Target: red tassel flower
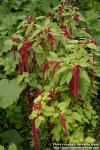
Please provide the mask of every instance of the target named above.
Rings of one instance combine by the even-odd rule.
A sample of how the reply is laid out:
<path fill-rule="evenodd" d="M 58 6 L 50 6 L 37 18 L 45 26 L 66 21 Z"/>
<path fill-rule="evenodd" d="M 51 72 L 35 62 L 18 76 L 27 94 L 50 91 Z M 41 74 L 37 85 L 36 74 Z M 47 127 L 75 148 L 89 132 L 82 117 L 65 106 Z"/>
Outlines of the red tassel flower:
<path fill-rule="evenodd" d="M 75 10 L 74 17 L 73 18 L 76 23 L 77 23 L 78 29 L 79 31 L 80 26 L 80 22 L 77 12 Z"/>
<path fill-rule="evenodd" d="M 54 67 L 52 71 L 52 79 L 53 79 L 56 71 L 60 63 L 61 62 L 54 62 Z"/>
<path fill-rule="evenodd" d="M 71 39 L 71 33 L 65 28 L 67 27 L 62 27 L 61 30 L 67 38 Z"/>
<path fill-rule="evenodd" d="M 21 60 L 24 67 L 24 71 L 29 73 L 29 69 L 28 62 L 29 53 L 31 45 L 29 41 L 25 40 L 24 39 L 23 44 L 22 48 L 20 48 L 19 52 L 20 54 L 19 58 L 20 56 L 19 60 L 20 58 L 20 62 Z M 22 68 L 22 67 L 23 66 L 19 67 Z"/>
<path fill-rule="evenodd" d="M 33 22 L 33 18 L 34 17 L 30 16 L 27 21 L 28 21 L 28 24 L 31 24 Z"/>
<path fill-rule="evenodd" d="M 35 122 L 35 120 L 32 120 L 32 134 L 34 141 L 34 150 L 38 150 L 38 129 L 36 129 Z"/>
<path fill-rule="evenodd" d="M 50 106 L 51 103 L 54 98 L 55 94 L 54 90 L 51 90 L 49 96 L 50 100 L 49 98 L 48 105 Z"/>
<path fill-rule="evenodd" d="M 76 97 L 78 96 L 79 80 L 80 66 L 79 65 L 75 65 L 73 68 L 73 76 L 70 82 L 69 89 L 70 87 L 70 95 Z"/>
<path fill-rule="evenodd" d="M 62 6 L 63 7 L 59 7 L 57 11 L 59 14 L 64 13 L 64 7 Z"/>
<path fill-rule="evenodd" d="M 43 65 L 43 69 L 42 80 L 44 83 L 44 77 L 46 72 L 49 68 L 51 66 L 52 62 L 48 61 Z"/>
<path fill-rule="evenodd" d="M 67 135 L 68 134 L 67 123 L 65 116 L 60 112 L 59 115 L 61 123 L 62 126 L 64 130 L 64 134 Z"/>
<path fill-rule="evenodd" d="M 48 28 L 49 29 L 44 29 L 44 33 L 48 34 L 48 39 L 50 43 L 51 49 L 52 52 L 54 48 L 53 46 L 54 44 L 54 37 L 50 29 Z"/>

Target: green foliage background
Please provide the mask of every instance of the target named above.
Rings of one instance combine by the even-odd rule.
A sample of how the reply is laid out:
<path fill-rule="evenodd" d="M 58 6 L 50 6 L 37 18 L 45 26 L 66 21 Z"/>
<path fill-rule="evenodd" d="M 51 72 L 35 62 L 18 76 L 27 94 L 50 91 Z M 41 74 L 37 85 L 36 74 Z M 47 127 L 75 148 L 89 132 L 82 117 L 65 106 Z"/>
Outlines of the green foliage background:
<path fill-rule="evenodd" d="M 26 99 L 26 94 L 25 90 L 20 96 L 21 91 L 24 89 L 25 85 L 23 85 L 23 89 L 21 89 L 14 79 L 18 75 L 14 73 L 15 67 L 17 62 L 14 62 L 12 57 L 10 56 L 12 55 L 9 51 L 11 47 L 11 45 L 8 46 L 6 42 L 5 41 L 10 37 L 11 37 L 14 32 L 16 32 L 16 28 L 20 22 L 30 16 L 39 16 L 48 12 L 54 7 L 60 4 L 60 0 L 6 0 L 0 0 L 0 107 L 0 120 L 0 144 L 5 146 L 9 150 L 16 150 L 16 146 L 14 144 L 10 145 L 11 143 L 15 143 L 17 145 L 18 149 L 19 150 L 23 150 L 23 146 L 25 150 L 32 149 L 33 144 L 32 140 L 31 129 L 30 121 L 28 119 L 29 114 L 25 112 L 27 112 Z M 93 36 L 94 36 L 99 46 L 100 44 L 100 4 L 99 0 L 81 0 L 83 1 L 77 0 L 72 0 L 72 5 L 79 7 L 80 10 L 87 19 L 88 23 L 88 26 L 91 28 Z M 49 130 L 47 126 L 46 125 L 46 130 L 45 132 L 43 127 L 39 132 L 40 136 L 40 140 L 39 142 L 40 148 L 40 150 L 45 150 L 50 140 Z M 95 100 L 94 105 L 97 111 L 99 111 L 99 107 L 98 106 L 100 105 L 99 98 L 99 93 L 98 96 Z M 100 132 L 99 126 L 99 122 L 98 124 L 96 136 L 97 138 L 98 136 L 98 132 Z M 100 63 L 99 62 L 96 69 L 100 70 Z M 98 76 L 98 81 L 100 81 L 100 73 Z M 2 62 L 2 55 L 5 58 Z M 3 150 L 3 147 L 1 145 L 0 150 Z M 24 103 L 23 107 L 22 108 L 21 103 Z M 8 107 L 6 106 L 10 106 L 6 109 L 2 109 Z M 9 63 L 11 67 L 9 69 Z M 10 92 L 12 91 L 13 95 Z M 1 101 L 2 98 L 3 101 Z M 97 140 L 99 140 L 98 137 Z"/>

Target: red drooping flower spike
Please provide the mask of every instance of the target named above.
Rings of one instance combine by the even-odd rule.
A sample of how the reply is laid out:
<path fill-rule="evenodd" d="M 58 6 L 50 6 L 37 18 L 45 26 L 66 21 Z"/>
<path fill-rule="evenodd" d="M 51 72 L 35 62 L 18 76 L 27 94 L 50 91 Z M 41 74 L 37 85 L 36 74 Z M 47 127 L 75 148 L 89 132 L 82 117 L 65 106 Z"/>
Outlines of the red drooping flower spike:
<path fill-rule="evenodd" d="M 54 38 L 53 34 L 49 28 L 48 29 L 44 29 L 44 33 L 47 33 L 48 35 L 48 39 L 50 43 L 51 49 L 52 52 L 54 48 L 53 46 L 54 44 Z"/>
<path fill-rule="evenodd" d="M 79 81 L 79 80 L 80 66 L 79 65 L 75 65 L 73 69 L 73 73 L 74 83 L 74 97 L 77 97 L 78 95 Z"/>
<path fill-rule="evenodd" d="M 29 25 L 30 24 L 33 22 L 33 17 L 31 15 L 27 20 Z"/>
<path fill-rule="evenodd" d="M 79 65 L 75 65 L 73 68 L 73 76 L 69 84 L 70 91 L 70 95 L 76 97 L 78 96 L 79 82 L 80 66 Z"/>
<path fill-rule="evenodd" d="M 59 14 L 64 13 L 64 7 L 62 6 L 63 7 L 59 7 L 57 11 Z"/>
<path fill-rule="evenodd" d="M 31 45 L 29 41 L 25 40 L 23 41 L 23 45 L 19 50 L 19 55 L 20 53 L 19 58 L 20 56 L 19 60 L 22 60 L 22 64 L 23 62 L 22 66 L 24 66 L 24 71 L 28 73 L 29 73 L 28 61 L 29 53 Z"/>
<path fill-rule="evenodd" d="M 48 105 L 50 106 L 51 103 L 54 98 L 55 94 L 54 90 L 51 90 L 49 96 L 50 100 L 49 98 Z"/>
<path fill-rule="evenodd" d="M 75 22 L 76 22 L 78 27 L 78 32 L 80 27 L 80 22 L 77 12 L 75 10 L 74 17 L 73 18 Z"/>
<path fill-rule="evenodd" d="M 34 142 L 34 150 L 38 150 L 38 129 L 36 129 L 35 123 L 35 119 L 33 119 L 32 122 L 32 135 Z M 29 105 L 29 111 L 32 112 L 33 106 L 31 94 L 30 87 L 28 84 L 27 89 L 28 93 Z M 40 108 L 40 104 L 39 104 L 33 108 L 38 109 Z"/>
<path fill-rule="evenodd" d="M 69 84 L 69 91 L 70 89 L 69 93 L 70 91 L 70 96 L 72 96 L 73 98 L 74 93 L 73 95 L 74 90 L 73 92 L 74 87 L 73 89 L 74 81 L 74 79 L 73 76 Z"/>
<path fill-rule="evenodd" d="M 34 104 L 33 109 L 36 110 L 40 110 L 41 108 L 41 102 L 36 103 L 38 104 Z"/>
<path fill-rule="evenodd" d="M 24 61 L 24 63 L 25 71 L 29 73 L 28 60 L 29 53 L 31 45 L 29 41 L 27 40 L 26 39 L 23 43 L 23 51 L 24 55 L 23 53 Z"/>
<path fill-rule="evenodd" d="M 35 123 L 35 119 L 33 119 L 32 122 L 32 135 L 34 142 L 34 150 L 38 150 L 38 129 L 36 129 Z M 29 105 L 29 110 L 31 113 L 34 107 L 35 111 L 37 108 L 39 110 L 41 107 L 41 103 L 37 104 L 33 106 L 31 94 L 30 87 L 28 84 L 27 89 L 28 93 Z"/>
<path fill-rule="evenodd" d="M 69 35 L 70 40 L 72 37 L 72 31 L 73 33 L 72 28 L 72 26 L 69 20 L 68 24 L 69 32 L 70 37 Z"/>
<path fill-rule="evenodd" d="M 71 39 L 71 33 L 65 28 L 67 27 L 63 27 L 62 29 L 61 27 L 61 30 L 67 38 Z"/>
<path fill-rule="evenodd" d="M 52 79 L 53 79 L 56 71 L 60 63 L 61 62 L 54 62 L 54 67 L 52 71 Z"/>
<path fill-rule="evenodd" d="M 55 125 L 53 123 L 49 123 L 49 127 L 52 129 L 53 129 Z"/>
<path fill-rule="evenodd" d="M 59 100 L 63 99 L 62 98 L 62 93 L 60 91 L 57 93 L 58 99 Z"/>
<path fill-rule="evenodd" d="M 41 95 L 42 95 L 43 91 L 39 89 L 37 89 L 35 93 L 35 97 L 37 97 Z"/>
<path fill-rule="evenodd" d="M 64 115 L 64 113 L 63 115 L 60 111 L 59 113 L 59 117 L 60 117 L 61 124 L 64 130 L 64 134 L 67 135 L 68 134 L 67 123 L 66 119 Z"/>
<path fill-rule="evenodd" d="M 43 38 L 42 38 L 40 42 L 41 47 L 44 48 L 45 46 L 45 42 Z"/>
<path fill-rule="evenodd" d="M 35 122 L 35 120 L 32 120 L 32 134 L 34 141 L 34 150 L 38 150 L 38 129 L 36 129 Z"/>
<path fill-rule="evenodd" d="M 53 62 L 48 61 L 43 65 L 43 69 L 42 80 L 44 83 L 44 77 L 46 72 L 49 68 L 52 63 Z"/>
<path fill-rule="evenodd" d="M 51 12 L 49 12 L 45 14 L 46 19 L 47 18 L 51 16 L 52 16 Z"/>
<path fill-rule="evenodd" d="M 48 36 L 48 39 L 50 43 L 51 49 L 52 52 L 54 49 L 54 45 L 53 47 L 54 41 L 54 37 L 52 33 L 51 32 Z"/>

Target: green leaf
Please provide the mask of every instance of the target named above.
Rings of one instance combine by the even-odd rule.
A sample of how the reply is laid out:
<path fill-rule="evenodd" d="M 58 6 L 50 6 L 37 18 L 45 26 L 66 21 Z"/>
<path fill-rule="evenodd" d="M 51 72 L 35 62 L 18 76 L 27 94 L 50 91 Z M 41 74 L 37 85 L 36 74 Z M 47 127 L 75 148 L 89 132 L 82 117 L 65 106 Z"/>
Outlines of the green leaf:
<path fill-rule="evenodd" d="M 64 66 L 57 71 L 58 74 L 63 72 L 67 69 L 66 66 Z"/>
<path fill-rule="evenodd" d="M 34 99 L 34 103 L 37 103 L 41 101 L 42 96 L 40 95 Z"/>
<path fill-rule="evenodd" d="M 52 112 L 46 111 L 44 111 L 44 115 L 48 117 L 51 116 L 52 116 Z"/>
<path fill-rule="evenodd" d="M 66 76 L 67 80 L 67 85 L 69 83 L 72 78 L 72 72 L 71 71 L 67 73 L 67 78 Z"/>
<path fill-rule="evenodd" d="M 23 87 L 19 85 L 18 84 L 15 79 L 11 80 L 6 80 L 4 79 L 0 81 L 0 107 L 5 108 L 6 108 L 14 102 L 19 98 L 21 91 L 22 93 Z"/>
<path fill-rule="evenodd" d="M 95 139 L 90 137 L 88 137 L 85 139 L 85 143 L 94 143 L 95 141 Z"/>
<path fill-rule="evenodd" d="M 38 118 L 35 120 L 35 124 L 36 128 L 39 128 L 41 124 L 42 121 Z"/>
<path fill-rule="evenodd" d="M 12 49 L 12 45 L 15 44 L 11 41 L 13 40 L 5 40 L 4 43 L 2 50 L 3 52 L 7 52 Z"/>
<path fill-rule="evenodd" d="M 4 148 L 1 144 L 0 146 L 0 150 L 4 150 Z"/>
<path fill-rule="evenodd" d="M 63 111 L 67 106 L 68 105 L 67 102 L 62 102 L 58 104 L 57 107 L 61 109 L 59 110 L 62 110 Z"/>
<path fill-rule="evenodd" d="M 3 142 L 10 144 L 11 143 L 20 144 L 23 140 L 23 139 L 20 135 L 18 131 L 14 129 L 8 131 L 6 131 L 0 134 L 0 138 L 1 137 Z"/>
<path fill-rule="evenodd" d="M 39 116 L 39 120 L 44 121 L 45 121 L 45 118 L 43 116 Z"/>
<path fill-rule="evenodd" d="M 53 130 L 54 131 L 52 131 L 55 138 L 57 142 L 61 139 L 60 138 L 61 127 L 59 123 L 57 123 L 57 124 Z"/>
<path fill-rule="evenodd" d="M 66 82 L 67 78 L 67 76 L 65 72 L 61 77 L 60 85 L 62 85 Z"/>
<path fill-rule="evenodd" d="M 88 47 L 92 49 L 97 50 L 98 49 L 96 45 L 92 43 L 87 44 Z"/>
<path fill-rule="evenodd" d="M 90 80 L 88 75 L 86 71 L 85 70 L 81 70 L 80 74 L 80 78 L 81 78 L 87 81 L 87 82 L 90 86 Z"/>
<path fill-rule="evenodd" d="M 60 85 L 63 85 L 66 81 L 68 85 L 68 83 L 69 83 L 72 77 L 72 73 L 73 72 L 69 71 L 64 73 L 63 74 L 61 77 Z"/>
<path fill-rule="evenodd" d="M 37 63 L 39 66 L 40 68 L 41 66 L 45 61 L 46 57 L 45 59 L 45 54 L 43 54 L 37 53 L 36 55 Z"/>
<path fill-rule="evenodd" d="M 31 116 L 30 114 L 29 119 L 31 119 L 31 120 L 37 117 L 38 111 L 39 110 L 33 110 Z"/>
<path fill-rule="evenodd" d="M 41 31 L 42 30 L 38 29 L 37 30 L 33 32 L 31 38 L 30 36 L 30 40 L 31 40 L 38 35 Z"/>
<path fill-rule="evenodd" d="M 33 45 L 32 46 L 33 50 L 37 53 L 44 53 L 42 47 L 37 43 Z"/>
<path fill-rule="evenodd" d="M 15 144 L 13 143 L 9 145 L 8 150 L 17 150 L 17 148 Z"/>
<path fill-rule="evenodd" d="M 25 36 L 28 36 L 31 32 L 33 28 L 33 24 L 29 24 L 26 31 Z"/>
<path fill-rule="evenodd" d="M 86 82 L 87 81 L 81 78 L 80 80 L 79 78 L 79 94 L 83 96 L 86 96 L 87 93 L 89 88 L 88 83 Z"/>
<path fill-rule="evenodd" d="M 85 115 L 86 115 L 88 119 L 91 119 L 91 112 L 89 111 L 85 111 Z"/>
<path fill-rule="evenodd" d="M 72 118 L 80 122 L 81 122 L 81 118 L 82 119 L 79 113 L 75 112 L 72 114 Z"/>

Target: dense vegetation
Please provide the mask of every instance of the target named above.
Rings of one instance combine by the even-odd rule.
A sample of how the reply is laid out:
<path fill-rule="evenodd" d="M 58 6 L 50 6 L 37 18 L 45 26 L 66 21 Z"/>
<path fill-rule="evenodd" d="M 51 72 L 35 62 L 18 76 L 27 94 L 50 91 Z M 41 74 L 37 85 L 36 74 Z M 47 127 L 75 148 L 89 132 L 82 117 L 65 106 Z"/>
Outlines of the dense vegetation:
<path fill-rule="evenodd" d="M 77 0 L 68 1 L 64 8 L 60 3 L 60 0 L 48 0 L 50 1 L 42 0 L 0 0 L 0 115 L 0 150 L 6 149 L 11 150 L 30 150 L 34 148 L 36 150 L 37 144 L 37 138 L 38 140 L 38 150 L 49 150 L 51 146 L 52 142 L 86 143 L 99 142 L 99 108 L 100 104 L 99 99 L 100 63 L 99 61 L 100 57 L 99 48 L 100 42 L 99 38 L 100 30 L 100 13 L 99 9 L 100 4 L 98 0 L 90 0 L 88 3 L 88 0 L 79 1 Z M 35 124 L 38 129 L 38 137 L 33 133 L 37 134 L 34 128 Z M 32 132 L 35 139 L 33 143 Z M 32 121 L 32 127 L 30 126 Z M 33 105 L 33 100 L 35 104 Z"/>

